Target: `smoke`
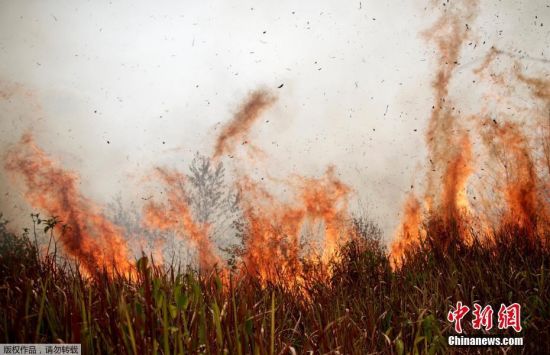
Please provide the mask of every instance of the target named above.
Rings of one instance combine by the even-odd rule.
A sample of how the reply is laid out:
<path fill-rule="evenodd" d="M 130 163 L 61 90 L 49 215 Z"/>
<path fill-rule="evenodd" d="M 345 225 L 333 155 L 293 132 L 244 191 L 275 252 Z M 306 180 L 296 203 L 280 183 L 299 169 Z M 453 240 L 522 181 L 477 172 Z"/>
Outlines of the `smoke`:
<path fill-rule="evenodd" d="M 283 176 L 294 173 L 318 176 L 332 163 L 344 181 L 356 187 L 363 202 L 371 200 L 373 217 L 383 222 L 385 231 L 392 227 L 398 190 L 408 185 L 407 171 L 416 165 L 403 157 L 420 138 L 412 129 L 421 129 L 422 123 L 414 120 L 423 109 L 428 90 L 416 87 L 424 69 L 418 53 L 419 43 L 416 32 L 422 22 L 421 10 L 414 3 L 400 4 L 400 12 L 419 15 L 406 19 L 395 16 L 396 8 L 379 3 L 365 4 L 359 10 L 357 4 L 311 3 L 285 3 L 250 6 L 241 0 L 232 5 L 207 1 L 191 8 L 176 0 L 159 6 L 122 2 L 94 4 L 80 3 L 67 8 L 53 2 L 29 3 L 2 3 L 0 11 L 0 32 L 7 34 L 1 44 L 0 79 L 15 83 L 23 89 L 11 96 L 11 101 L 0 99 L 0 112 L 3 122 L 0 132 L 0 148 L 4 151 L 20 137 L 19 133 L 32 127 L 37 143 L 83 177 L 81 190 L 100 204 L 107 204 L 119 191 L 127 202 L 140 203 L 143 196 L 139 178 L 156 166 L 184 166 L 197 151 L 207 154 L 215 153 L 212 138 L 235 117 L 243 97 L 258 87 L 271 93 L 262 100 L 276 100 L 262 109 L 251 131 L 244 137 L 227 138 L 226 149 L 246 148 L 248 153 L 266 152 L 271 170 Z M 1 195 L 9 194 L 0 208 L 18 226 L 26 225 L 29 208 L 6 181 L 0 181 Z M 23 92 L 33 92 L 32 99 L 42 104 L 42 113 L 21 114 L 33 104 Z M 400 94 L 415 86 L 415 99 L 410 101 Z M 399 170 L 390 162 L 400 161 Z M 395 56 L 396 42 L 401 51 Z"/>
<path fill-rule="evenodd" d="M 545 192 L 549 179 L 545 166 L 547 131 L 543 130 L 542 137 L 538 137 L 538 125 L 549 111 L 547 81 L 536 78 L 527 78 L 518 70 L 519 64 L 516 60 L 511 69 L 495 65 L 498 58 L 515 56 L 492 46 L 478 67 L 472 70 L 473 78 L 472 83 L 487 83 L 488 94 L 484 95 L 480 111 L 465 115 L 461 108 L 468 102 L 461 95 L 450 90 L 457 67 L 462 59 L 460 53 L 469 37 L 469 23 L 477 16 L 478 2 L 471 1 L 443 12 L 436 24 L 424 33 L 427 39 L 435 42 L 441 56 L 437 62 L 433 81 L 434 101 L 426 138 L 430 168 L 427 172 L 424 199 L 424 210 L 414 195 L 410 195 L 404 206 L 404 216 L 396 232 L 396 237 L 391 247 L 394 266 L 398 266 L 406 251 L 418 246 L 428 233 L 435 233 L 431 239 L 444 250 L 450 246 L 449 233 L 430 229 L 434 222 L 441 222 L 445 230 L 455 229 L 460 243 L 471 244 L 474 239 L 484 242 L 508 230 L 521 230 L 524 239 L 534 241 L 548 232 L 548 198 Z M 491 184 L 489 189 L 478 189 L 469 179 L 475 174 L 479 180 L 486 180 Z M 529 85 L 529 92 L 525 94 L 521 92 L 521 83 Z M 471 200 L 480 201 L 484 209 L 474 206 Z M 538 163 L 533 157 L 542 153 L 542 158 Z M 513 100 L 521 97 L 521 104 Z M 518 117 L 523 120 L 523 125 L 519 124 Z M 537 145 L 542 140 L 543 145 Z"/>
<path fill-rule="evenodd" d="M 434 102 L 426 136 L 429 158 L 432 168 L 428 172 L 426 189 L 427 193 L 426 199 L 432 202 L 438 198 L 438 190 L 443 189 L 442 201 L 445 208 L 452 208 L 447 213 L 449 217 L 456 218 L 460 214 L 456 210 L 458 199 L 465 200 L 459 196 L 464 187 L 471 169 L 465 165 L 471 164 L 471 151 L 469 138 L 463 128 L 453 103 L 449 95 L 449 85 L 458 64 L 460 52 L 464 42 L 468 38 L 469 32 L 468 23 L 474 19 L 477 8 L 477 1 L 466 1 L 463 8 L 451 8 L 441 16 L 432 27 L 424 32 L 424 36 L 431 42 L 435 42 L 438 50 L 439 58 L 434 80 L 432 84 L 434 92 Z M 444 177 L 439 185 L 438 178 L 443 171 Z"/>
<path fill-rule="evenodd" d="M 505 219 L 539 230 L 544 214 L 532 219 L 532 211 L 545 211 L 549 192 L 550 151 L 547 77 L 538 73 L 533 57 L 543 64 L 548 40 L 538 2 L 464 2 L 438 3 L 443 15 L 427 26 L 436 10 L 410 2 L 397 4 L 381 2 L 357 4 L 309 3 L 250 6 L 242 1 L 229 6 L 209 3 L 191 8 L 174 1 L 165 8 L 118 2 L 114 4 L 78 4 L 70 8 L 23 3 L 2 3 L 0 26 L 7 39 L 2 41 L 0 112 L 3 122 L 0 133 L 2 150 L 19 145 L 20 132 L 31 128 L 39 145 L 58 159 L 55 165 L 82 177 L 73 202 L 82 210 L 79 200 L 93 201 L 91 215 L 102 215 L 102 208 L 118 190 L 130 201 L 145 205 L 147 227 L 178 234 L 197 248 L 201 267 L 208 268 L 220 262 L 216 242 L 205 237 L 212 230 L 193 219 L 181 193 L 185 188 L 171 184 L 196 151 L 209 152 L 235 170 L 234 182 L 243 192 L 242 205 L 259 247 L 247 257 L 249 263 L 261 264 L 270 257 L 263 248 L 285 256 L 279 259 L 295 260 L 305 229 L 314 224 L 320 229 L 322 259 L 331 256 L 334 245 L 345 240 L 343 222 L 360 204 L 382 226 L 389 240 L 397 227 L 397 237 L 407 235 L 405 244 L 422 238 L 422 225 L 427 214 L 439 210 L 443 219 L 460 221 L 465 239 L 481 205 L 497 200 L 502 211 L 481 213 L 481 226 Z M 30 207 L 21 202 L 13 183 L 1 176 L 2 211 L 8 214 L 18 210 L 28 213 Z M 34 186 L 15 162 L 34 159 L 14 155 L 5 170 L 27 192 Z M 154 176 L 165 190 L 144 194 L 140 178 L 160 166 Z M 275 233 L 265 222 L 283 225 L 285 238 L 274 247 L 269 242 Z M 496 91 L 492 86 L 526 87 L 531 94 Z M 233 158 L 242 145 L 250 155 L 246 163 Z M 31 206 L 53 215 L 39 199 L 30 197 Z M 490 186 L 484 195 L 474 187 L 481 182 Z M 523 103 L 522 107 L 508 105 L 510 95 Z M 485 180 L 490 165 L 497 184 Z M 499 161 L 503 156 L 513 162 L 503 169 Z M 51 182 L 50 191 L 62 193 L 64 189 Z M 509 66 L 517 66 L 508 77 L 501 73 Z M 536 142 L 532 122 L 536 121 L 540 132 Z M 413 180 L 418 171 L 425 172 L 425 179 Z M 547 175 L 541 175 L 540 164 L 546 164 Z M 260 151 L 270 159 L 257 160 Z M 270 183 L 277 185 L 273 190 L 263 185 Z M 281 197 L 281 191 L 288 191 L 288 199 Z M 113 223 L 113 235 L 120 236 Z M 28 223 L 20 219 L 17 227 Z"/>
<path fill-rule="evenodd" d="M 218 158 L 222 155 L 231 153 L 238 144 L 248 144 L 247 135 L 251 129 L 254 123 L 266 109 L 274 103 L 276 99 L 273 95 L 264 90 L 257 90 L 252 92 L 235 115 L 231 121 L 224 125 L 216 141 L 214 151 L 214 158 Z"/>

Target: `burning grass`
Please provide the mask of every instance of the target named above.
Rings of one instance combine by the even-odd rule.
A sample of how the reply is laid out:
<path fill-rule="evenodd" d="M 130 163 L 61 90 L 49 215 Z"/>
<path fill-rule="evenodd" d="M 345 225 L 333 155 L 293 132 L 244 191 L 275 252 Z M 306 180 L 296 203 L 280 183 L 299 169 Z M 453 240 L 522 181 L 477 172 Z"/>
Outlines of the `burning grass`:
<path fill-rule="evenodd" d="M 549 80 L 523 73 L 516 61 L 509 68 L 493 65 L 497 58 L 511 54 L 492 48 L 472 74 L 490 90 L 472 114 L 461 112 L 467 105 L 450 90 L 460 64 L 462 45 L 472 37 L 468 23 L 475 20 L 478 1 L 470 0 L 445 12 L 424 35 L 439 50 L 432 83 L 434 100 L 426 131 L 427 159 L 424 192 L 411 191 L 404 204 L 403 215 L 388 253 L 380 242 L 380 232 L 374 224 L 353 217 L 348 205 L 354 190 L 339 179 L 333 166 L 321 177 L 294 176 L 260 182 L 247 174 L 262 150 L 248 140 L 260 115 L 278 102 L 276 96 L 265 90 L 253 91 L 218 134 L 211 158 L 205 158 L 192 179 L 173 168 L 157 168 L 154 175 L 165 189 L 164 201 L 146 199 L 140 228 L 150 228 L 154 234 L 170 232 L 196 249 L 198 271 L 144 257 L 132 262 L 124 230 L 105 216 L 102 209 L 78 191 L 78 175 L 65 169 L 35 144 L 28 134 L 5 155 L 5 170 L 15 182 L 21 184 L 30 205 L 56 218 L 45 223 L 55 249 L 38 252 L 38 244 L 9 233 L 2 223 L 0 334 L 5 342 L 81 342 L 86 353 L 234 353 L 411 353 L 442 353 L 451 351 L 445 342 L 451 326 L 445 315 L 455 302 L 491 305 L 521 303 L 525 353 L 538 353 L 550 347 L 549 279 L 550 257 L 549 192 L 550 171 Z M 213 207 L 225 204 L 241 214 L 235 228 L 242 241 L 230 266 L 213 236 L 215 218 L 222 219 Z M 222 198 L 222 164 L 210 171 L 211 163 L 219 164 L 229 156 L 233 159 L 235 193 Z M 305 238 L 308 229 L 318 229 L 318 246 Z M 197 195 L 187 192 L 189 182 L 199 188 Z M 482 334 L 466 326 L 467 334 Z M 33 223 L 43 223 L 36 214 Z M 58 256 L 57 241 L 62 247 Z"/>
<path fill-rule="evenodd" d="M 1 342 L 81 342 L 85 353 L 162 353 L 257 353 L 262 354 L 315 352 L 366 353 L 449 352 L 445 336 L 452 332 L 445 315 L 457 299 L 468 305 L 477 302 L 494 305 L 517 302 L 522 305 L 525 353 L 538 353 L 548 348 L 550 336 L 549 312 L 550 296 L 550 251 L 539 241 L 550 237 L 546 235 L 533 239 L 524 238 L 525 230 L 505 228 L 489 243 L 474 242 L 467 245 L 460 239 L 458 229 L 448 229 L 442 220 L 433 220 L 425 226 L 426 238 L 418 247 L 407 249 L 406 258 L 399 269 L 392 270 L 389 259 L 379 240 L 376 226 L 357 219 L 352 227 L 359 237 L 342 246 L 328 276 L 320 264 L 303 262 L 303 281 L 292 288 L 274 278 L 266 284 L 259 276 L 222 273 L 216 269 L 203 273 L 171 267 L 157 267 L 146 257 L 137 260 L 134 277 L 106 270 L 89 277 L 80 273 L 73 263 L 52 253 L 38 257 L 34 244 L 27 236 L 17 237 L 2 228 L 0 315 Z M 439 242 L 443 234 L 449 242 L 445 250 Z M 469 334 L 481 334 L 468 326 L 464 330 Z"/>

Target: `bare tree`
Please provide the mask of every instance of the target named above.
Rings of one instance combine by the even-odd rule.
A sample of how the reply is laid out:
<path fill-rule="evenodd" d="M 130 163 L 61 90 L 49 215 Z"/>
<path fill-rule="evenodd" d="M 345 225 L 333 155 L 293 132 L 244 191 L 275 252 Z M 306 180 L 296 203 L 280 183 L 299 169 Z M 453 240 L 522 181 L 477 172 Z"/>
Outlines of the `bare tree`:
<path fill-rule="evenodd" d="M 189 167 L 189 174 L 187 174 L 188 183 L 184 185 L 186 190 L 184 192 L 187 197 L 195 218 L 198 223 L 209 225 L 210 237 L 215 241 L 226 241 L 232 238 L 235 234 L 233 228 L 234 222 L 240 218 L 239 195 L 226 185 L 225 180 L 225 169 L 222 162 L 213 163 L 211 159 L 202 155 L 197 152 Z"/>

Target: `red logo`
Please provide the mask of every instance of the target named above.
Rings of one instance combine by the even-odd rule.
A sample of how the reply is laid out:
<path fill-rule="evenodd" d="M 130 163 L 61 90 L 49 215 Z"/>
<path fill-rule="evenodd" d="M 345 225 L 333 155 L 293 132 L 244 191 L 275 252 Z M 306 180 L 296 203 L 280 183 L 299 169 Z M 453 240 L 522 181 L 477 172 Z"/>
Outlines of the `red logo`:
<path fill-rule="evenodd" d="M 520 333 L 522 329 L 521 322 L 521 305 L 517 303 L 514 303 L 508 306 L 501 304 L 500 308 L 497 315 L 499 329 L 506 329 L 511 328 Z M 493 317 L 494 313 L 493 309 L 489 304 L 484 307 L 478 304 L 474 304 L 472 324 L 473 329 L 479 329 L 483 328 L 487 331 L 493 328 Z M 454 330 L 458 333 L 462 333 L 462 326 L 461 322 L 471 309 L 467 306 L 462 304 L 462 302 L 458 301 L 455 307 L 450 309 L 447 315 L 448 322 L 454 323 Z"/>
<path fill-rule="evenodd" d="M 516 332 L 520 332 L 522 330 L 521 323 L 521 307 L 518 303 L 514 303 L 507 307 L 502 303 L 498 313 L 498 329 L 506 329 L 512 327 Z"/>
<path fill-rule="evenodd" d="M 455 311 L 450 310 L 448 313 L 447 318 L 449 322 L 454 322 L 455 324 L 455 331 L 458 333 L 462 333 L 462 329 L 461 322 L 462 318 L 469 312 L 470 308 L 467 306 L 463 306 L 461 302 L 459 301 L 456 306 Z"/>
<path fill-rule="evenodd" d="M 488 332 L 493 326 L 493 311 L 492 306 L 488 305 L 483 308 L 478 304 L 474 304 L 474 308 L 475 308 L 473 312 L 474 318 L 472 322 L 473 329 L 481 329 L 483 326 Z"/>

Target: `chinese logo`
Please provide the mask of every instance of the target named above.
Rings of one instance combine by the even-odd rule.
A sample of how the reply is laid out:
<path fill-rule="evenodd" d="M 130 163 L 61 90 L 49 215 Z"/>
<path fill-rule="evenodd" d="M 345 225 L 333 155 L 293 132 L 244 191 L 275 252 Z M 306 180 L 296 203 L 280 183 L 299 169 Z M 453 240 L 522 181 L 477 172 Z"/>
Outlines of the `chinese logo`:
<path fill-rule="evenodd" d="M 514 303 L 508 306 L 501 304 L 500 308 L 497 314 L 498 323 L 497 324 L 499 330 L 511 328 L 517 332 L 521 332 L 521 305 Z M 471 322 L 473 329 L 481 329 L 483 328 L 488 331 L 493 328 L 493 308 L 489 305 L 483 307 L 478 304 L 474 304 L 474 309 L 472 312 L 473 318 Z M 454 323 L 454 330 L 458 333 L 462 333 L 462 320 L 470 311 L 470 307 L 464 305 L 459 301 L 454 308 L 448 311 L 447 320 L 452 323 Z"/>

